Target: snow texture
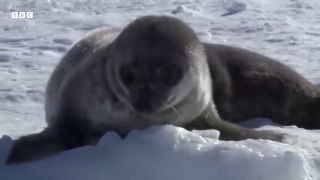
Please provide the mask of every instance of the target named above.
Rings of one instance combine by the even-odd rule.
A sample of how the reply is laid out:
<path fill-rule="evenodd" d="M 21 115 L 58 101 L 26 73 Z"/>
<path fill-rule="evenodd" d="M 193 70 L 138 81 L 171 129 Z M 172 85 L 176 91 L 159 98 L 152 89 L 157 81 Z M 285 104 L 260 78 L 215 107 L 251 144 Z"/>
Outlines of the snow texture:
<path fill-rule="evenodd" d="M 256 119 L 243 124 L 253 127 L 264 125 L 261 129 L 269 129 L 287 134 L 288 143 L 281 143 L 263 140 L 227 141 L 217 141 L 219 133 L 214 130 L 188 132 L 181 128 L 168 125 L 151 127 L 143 131 L 132 131 L 127 138 L 122 140 L 118 135 L 112 132 L 106 134 L 96 146 L 87 146 L 65 152 L 50 158 L 30 163 L 13 166 L 5 166 L 4 161 L 12 145 L 12 140 L 20 136 L 41 131 L 46 125 L 44 119 L 44 91 L 48 78 L 61 57 L 71 46 L 76 41 L 89 31 L 97 27 L 106 26 L 121 28 L 137 17 L 150 14 L 157 15 L 169 15 L 182 19 L 192 27 L 203 41 L 231 45 L 246 48 L 274 58 L 293 68 L 314 83 L 320 83 L 320 46 L 320 0 L 279 0 L 275 1 L 261 0 L 150 0 L 42 0 L 0 0 L 0 138 L 0 174 L 0 180 L 33 179 L 93 179 L 97 180 L 104 179 L 159 179 L 178 180 L 208 179 L 279 180 L 320 180 L 320 131 L 309 131 L 292 126 L 288 127 L 280 127 L 265 119 Z M 33 11 L 34 19 L 11 19 L 11 11 Z"/>

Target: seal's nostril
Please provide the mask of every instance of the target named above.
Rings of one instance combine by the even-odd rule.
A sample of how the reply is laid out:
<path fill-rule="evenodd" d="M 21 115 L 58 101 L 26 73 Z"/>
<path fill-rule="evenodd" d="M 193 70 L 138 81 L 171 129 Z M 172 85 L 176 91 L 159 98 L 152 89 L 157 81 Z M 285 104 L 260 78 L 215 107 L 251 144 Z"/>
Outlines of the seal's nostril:
<path fill-rule="evenodd" d="M 142 93 L 146 93 L 144 94 L 150 95 L 153 90 L 155 89 L 153 85 L 149 84 L 141 86 L 138 88 L 138 92 L 139 91 Z"/>
<path fill-rule="evenodd" d="M 151 90 L 150 86 L 147 85 L 140 88 L 140 89 L 144 91 L 150 91 Z"/>

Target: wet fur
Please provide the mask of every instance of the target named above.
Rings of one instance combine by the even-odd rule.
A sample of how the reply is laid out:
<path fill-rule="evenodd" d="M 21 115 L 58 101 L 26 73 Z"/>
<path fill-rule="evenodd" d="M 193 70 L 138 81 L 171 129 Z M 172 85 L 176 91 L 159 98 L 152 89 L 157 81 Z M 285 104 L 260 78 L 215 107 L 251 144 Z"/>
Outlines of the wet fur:
<path fill-rule="evenodd" d="M 304 128 L 313 129 L 320 128 L 319 119 L 320 114 L 317 110 L 319 106 L 319 89 L 287 66 L 269 58 L 247 50 L 223 45 L 217 45 L 204 43 L 201 49 L 207 57 L 207 62 L 201 62 L 197 63 L 205 73 L 200 78 L 205 80 L 193 88 L 185 98 L 177 105 L 160 114 L 142 115 L 127 107 L 125 103 L 114 94 L 120 89 L 111 89 L 117 86 L 108 84 L 111 80 L 104 76 L 109 53 L 117 33 L 107 28 L 102 28 L 90 34 L 73 46 L 69 52 L 65 55 L 53 73 L 48 83 L 46 98 L 46 116 L 48 128 L 39 134 L 29 135 L 16 140 L 7 160 L 8 164 L 25 162 L 53 155 L 62 151 L 90 144 L 95 144 L 103 134 L 109 131 L 115 131 L 123 137 L 132 129 L 142 129 L 155 124 L 171 124 L 189 129 L 218 129 L 221 134 L 220 138 L 226 140 L 241 140 L 249 138 L 256 139 L 269 139 L 277 141 L 283 141 L 283 135 L 265 131 L 257 131 L 239 126 L 232 123 L 255 117 L 266 117 L 284 125 L 294 124 Z M 144 19 L 141 23 L 152 21 L 158 17 L 151 16 Z M 173 18 L 161 17 L 169 21 L 181 23 Z M 189 37 L 188 32 L 180 37 Z M 201 52 L 197 57 L 201 58 Z"/>

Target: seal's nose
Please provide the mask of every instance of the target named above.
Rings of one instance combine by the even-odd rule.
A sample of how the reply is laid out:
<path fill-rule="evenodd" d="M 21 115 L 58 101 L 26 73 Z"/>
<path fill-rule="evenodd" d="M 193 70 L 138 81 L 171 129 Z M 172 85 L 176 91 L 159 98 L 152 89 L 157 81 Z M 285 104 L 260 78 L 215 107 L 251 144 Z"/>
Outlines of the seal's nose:
<path fill-rule="evenodd" d="M 149 93 L 152 91 L 153 87 L 151 84 L 148 84 L 146 85 L 141 86 L 137 89 L 139 89 L 139 91 Z"/>

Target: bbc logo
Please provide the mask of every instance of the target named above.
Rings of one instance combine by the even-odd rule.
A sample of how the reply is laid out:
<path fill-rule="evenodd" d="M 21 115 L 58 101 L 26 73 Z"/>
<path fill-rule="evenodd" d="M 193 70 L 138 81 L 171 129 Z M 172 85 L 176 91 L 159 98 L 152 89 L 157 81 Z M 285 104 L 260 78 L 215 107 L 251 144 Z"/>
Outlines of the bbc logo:
<path fill-rule="evenodd" d="M 11 18 L 16 19 L 33 19 L 33 12 L 11 12 Z"/>

